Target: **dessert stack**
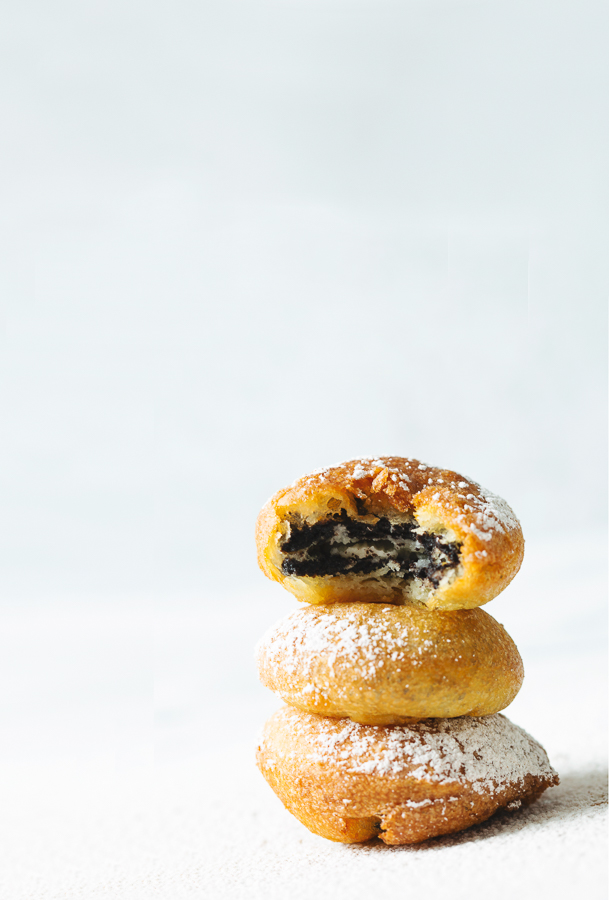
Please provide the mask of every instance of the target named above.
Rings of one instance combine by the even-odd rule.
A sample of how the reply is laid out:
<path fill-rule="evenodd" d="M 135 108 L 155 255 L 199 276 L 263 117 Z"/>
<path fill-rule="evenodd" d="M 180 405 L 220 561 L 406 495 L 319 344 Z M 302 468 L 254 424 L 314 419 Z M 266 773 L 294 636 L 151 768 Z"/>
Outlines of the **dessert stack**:
<path fill-rule="evenodd" d="M 307 604 L 276 624 L 259 642 L 257 656 L 260 680 L 288 704 L 266 721 L 257 756 L 260 771 L 291 813 L 315 833 L 339 842 L 361 842 L 377 837 L 389 844 L 415 843 L 484 821 L 500 808 L 516 809 L 533 801 L 558 780 L 541 745 L 499 713 L 515 698 L 525 675 L 516 645 L 500 624 L 480 608 L 505 588 L 520 568 L 524 545 L 520 524 L 506 503 L 467 478 L 405 457 L 359 458 L 306 476 L 275 495 L 261 511 L 257 526 L 258 559 L 263 572 Z"/>

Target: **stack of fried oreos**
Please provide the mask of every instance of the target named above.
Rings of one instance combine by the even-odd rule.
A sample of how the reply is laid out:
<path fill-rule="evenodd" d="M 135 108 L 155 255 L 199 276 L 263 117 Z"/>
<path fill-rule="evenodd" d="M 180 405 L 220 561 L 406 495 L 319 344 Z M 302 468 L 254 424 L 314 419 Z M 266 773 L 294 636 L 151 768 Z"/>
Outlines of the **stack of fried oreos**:
<path fill-rule="evenodd" d="M 377 837 L 390 844 L 414 843 L 462 829 L 488 818 L 500 808 L 516 809 L 531 802 L 558 780 L 541 745 L 499 713 L 514 699 L 525 674 L 517 648 L 502 626 L 479 607 L 500 593 L 519 571 L 524 545 L 520 524 L 506 502 L 452 471 L 434 468 L 405 457 L 361 458 L 305 476 L 277 494 L 262 508 L 257 525 L 258 556 L 263 572 L 309 605 L 279 622 L 259 643 L 257 653 L 260 680 L 288 704 L 267 721 L 258 751 L 258 768 L 289 810 L 313 832 L 335 841 L 358 842 Z"/>

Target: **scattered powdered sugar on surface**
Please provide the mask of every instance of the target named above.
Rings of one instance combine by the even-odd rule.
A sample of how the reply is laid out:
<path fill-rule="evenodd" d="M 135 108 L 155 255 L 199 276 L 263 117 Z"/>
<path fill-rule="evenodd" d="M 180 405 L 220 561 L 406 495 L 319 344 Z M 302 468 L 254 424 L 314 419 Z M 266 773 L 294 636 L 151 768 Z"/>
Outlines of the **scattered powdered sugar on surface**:
<path fill-rule="evenodd" d="M 478 492 L 477 496 L 471 493 L 463 494 L 458 492 L 457 496 L 461 499 L 469 502 L 461 504 L 464 512 L 459 513 L 456 518 L 463 528 L 470 531 L 480 539 L 486 541 L 490 541 L 495 533 L 506 533 L 518 527 L 519 523 L 517 518 L 505 500 L 472 481 L 468 484 L 464 482 L 459 482 L 458 487 L 475 487 Z"/>
<path fill-rule="evenodd" d="M 415 495 L 425 488 L 437 485 L 439 489 L 431 498 L 442 506 L 442 500 L 457 501 L 460 511 L 455 518 L 462 528 L 469 531 L 481 540 L 490 541 L 495 533 L 506 533 L 518 527 L 518 520 L 509 506 L 502 498 L 487 490 L 475 482 L 448 470 L 436 468 L 437 476 L 429 476 L 435 469 L 412 458 L 395 457 L 363 457 L 318 469 L 296 480 L 292 486 L 299 485 L 305 487 L 320 477 L 330 477 L 336 473 L 357 483 L 356 494 L 362 490 L 361 482 L 372 478 L 372 483 L 369 489 L 373 494 L 382 491 L 391 497 L 398 488 L 409 494 Z"/>
<path fill-rule="evenodd" d="M 310 674 L 315 663 L 322 656 L 326 665 L 331 669 L 337 661 L 357 666 L 362 679 L 371 678 L 390 659 L 393 663 L 408 658 L 412 665 L 414 648 L 408 638 L 411 625 L 406 617 L 396 623 L 394 607 L 389 609 L 388 614 L 392 617 L 394 628 L 390 628 L 381 606 L 364 617 L 360 608 L 344 606 L 339 611 L 310 609 L 299 610 L 283 618 L 262 637 L 256 648 L 258 660 L 280 671 L 285 675 L 297 675 L 302 678 Z M 435 643 L 417 631 L 416 652 L 420 655 L 429 654 Z"/>
<path fill-rule="evenodd" d="M 482 717 L 468 717 L 428 720 L 410 725 L 386 727 L 360 725 L 346 720 L 326 720 L 286 707 L 281 713 L 287 727 L 299 739 L 299 753 L 306 755 L 311 762 L 329 765 L 345 772 L 375 775 L 397 775 L 403 772 L 418 780 L 444 784 L 467 783 L 480 793 L 495 793 L 507 783 L 518 784 L 528 775 L 550 779 L 555 775 L 544 750 L 527 733 L 499 714 Z"/>
<path fill-rule="evenodd" d="M 479 493 L 479 498 L 469 496 L 474 503 L 474 508 L 480 508 L 478 521 L 481 526 L 497 530 L 510 530 L 518 526 L 518 520 L 506 501 L 497 495 L 478 485 Z"/>

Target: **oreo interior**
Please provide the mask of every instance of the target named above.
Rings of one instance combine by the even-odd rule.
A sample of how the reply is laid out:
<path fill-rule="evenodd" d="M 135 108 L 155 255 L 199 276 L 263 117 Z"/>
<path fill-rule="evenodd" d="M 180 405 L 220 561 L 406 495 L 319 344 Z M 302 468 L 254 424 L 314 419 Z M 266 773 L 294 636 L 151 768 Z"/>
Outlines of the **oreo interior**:
<path fill-rule="evenodd" d="M 340 512 L 310 524 L 294 518 L 288 523 L 288 531 L 279 547 L 284 555 L 282 570 L 285 575 L 317 577 L 322 576 L 355 575 L 406 580 L 417 578 L 437 586 L 446 573 L 459 565 L 461 544 L 445 541 L 441 535 L 423 532 L 415 521 L 392 522 L 386 517 L 377 517 L 375 522 L 352 519 L 343 508 Z"/>

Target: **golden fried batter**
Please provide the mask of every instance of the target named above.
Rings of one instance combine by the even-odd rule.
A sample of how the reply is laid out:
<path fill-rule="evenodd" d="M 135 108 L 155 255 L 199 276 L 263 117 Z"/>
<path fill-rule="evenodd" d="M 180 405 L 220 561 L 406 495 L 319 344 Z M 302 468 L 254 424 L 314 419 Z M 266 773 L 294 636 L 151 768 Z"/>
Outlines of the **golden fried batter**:
<path fill-rule="evenodd" d="M 264 507 L 258 519 L 256 535 L 259 565 L 269 578 L 278 581 L 299 599 L 314 604 L 353 601 L 419 604 L 431 609 L 460 609 L 478 607 L 499 594 L 517 573 L 523 557 L 524 544 L 520 524 L 507 503 L 470 480 L 449 470 L 434 468 L 406 457 L 359 458 L 300 478 L 289 487 L 278 492 Z"/>
<path fill-rule="evenodd" d="M 521 729 L 500 714 L 479 718 L 431 719 L 407 726 L 380 727 L 360 725 L 347 720 L 318 717 L 286 706 L 268 719 L 257 755 L 259 769 L 289 811 L 313 832 L 336 842 L 362 842 L 377 836 L 388 844 L 411 844 L 460 830 L 487 819 L 500 808 L 515 809 L 536 799 L 546 788 L 559 782 L 543 748 Z"/>
<path fill-rule="evenodd" d="M 430 611 L 412 606 L 360 603 L 348 603 L 301 608 L 282 620 L 261 639 L 257 651 L 259 675 L 262 683 L 291 705 L 320 716 L 347 717 L 362 724 L 379 725 L 400 724 L 427 717 L 483 716 L 503 710 L 516 696 L 524 676 L 522 662 L 516 646 L 503 627 L 482 609 L 454 611 Z"/>

